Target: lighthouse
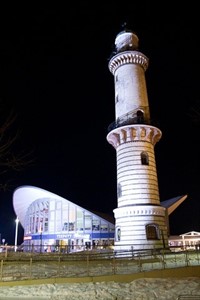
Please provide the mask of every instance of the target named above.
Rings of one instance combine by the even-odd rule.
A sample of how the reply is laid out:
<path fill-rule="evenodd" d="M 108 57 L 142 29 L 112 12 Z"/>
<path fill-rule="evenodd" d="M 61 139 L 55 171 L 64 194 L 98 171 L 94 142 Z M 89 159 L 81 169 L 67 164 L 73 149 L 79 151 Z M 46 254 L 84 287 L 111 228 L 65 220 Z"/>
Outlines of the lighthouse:
<path fill-rule="evenodd" d="M 150 116 L 150 111 L 145 76 L 145 72 L 148 67 L 149 59 L 142 53 L 138 50 L 139 40 L 137 35 L 133 32 L 128 30 L 124 30 L 117 35 L 115 39 L 115 51 L 110 60 L 108 66 L 109 70 L 114 77 L 115 99 L 115 121 L 109 127 L 107 137 L 107 141 L 116 149 L 117 183 L 117 208 L 113 209 L 115 221 L 115 238 L 114 247 L 116 251 L 124 251 L 158 249 L 162 249 L 168 247 L 168 237 L 167 214 L 166 208 L 161 205 L 160 200 L 158 181 L 154 148 L 156 144 L 161 138 L 162 134 L 161 130 L 152 124 Z"/>

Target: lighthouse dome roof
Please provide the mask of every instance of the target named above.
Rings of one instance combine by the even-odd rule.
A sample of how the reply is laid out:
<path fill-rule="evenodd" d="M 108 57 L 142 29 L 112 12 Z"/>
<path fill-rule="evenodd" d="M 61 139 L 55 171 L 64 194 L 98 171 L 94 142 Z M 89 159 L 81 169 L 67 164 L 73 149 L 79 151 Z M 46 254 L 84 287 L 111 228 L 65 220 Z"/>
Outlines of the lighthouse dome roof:
<path fill-rule="evenodd" d="M 138 49 L 139 40 L 136 34 L 131 31 L 123 30 L 125 31 L 120 32 L 116 37 L 115 41 L 115 45 L 117 52 L 121 51 L 130 50 L 134 50 Z"/>

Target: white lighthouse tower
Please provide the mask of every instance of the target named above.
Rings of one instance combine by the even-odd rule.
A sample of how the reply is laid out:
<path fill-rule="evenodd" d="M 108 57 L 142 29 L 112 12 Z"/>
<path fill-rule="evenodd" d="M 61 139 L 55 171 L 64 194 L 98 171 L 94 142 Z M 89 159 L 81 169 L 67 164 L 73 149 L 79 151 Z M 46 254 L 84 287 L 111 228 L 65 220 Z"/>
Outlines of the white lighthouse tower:
<path fill-rule="evenodd" d="M 115 122 L 110 125 L 107 140 L 116 150 L 117 170 L 117 207 L 114 211 L 115 223 L 115 251 L 121 251 L 155 249 L 159 249 L 168 247 L 168 238 L 166 208 L 161 206 L 159 192 L 154 149 L 155 144 L 160 140 L 162 134 L 160 130 L 151 123 L 147 91 L 145 77 L 145 72 L 148 66 L 148 58 L 142 53 L 138 51 L 138 38 L 136 34 L 126 30 L 121 32 L 116 36 L 115 43 L 115 53 L 109 61 L 109 70 L 114 75 L 115 95 Z"/>

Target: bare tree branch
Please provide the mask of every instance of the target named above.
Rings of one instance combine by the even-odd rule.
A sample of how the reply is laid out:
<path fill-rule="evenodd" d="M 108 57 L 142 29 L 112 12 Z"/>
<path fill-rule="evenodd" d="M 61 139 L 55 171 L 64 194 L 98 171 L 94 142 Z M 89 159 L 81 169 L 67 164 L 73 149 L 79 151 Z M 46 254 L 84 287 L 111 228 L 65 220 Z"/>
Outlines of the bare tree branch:
<path fill-rule="evenodd" d="M 200 123 L 200 101 L 196 101 L 196 103 L 191 107 L 189 112 L 188 115 L 191 118 L 192 122 L 197 124 Z"/>
<path fill-rule="evenodd" d="M 9 172 L 18 172 L 33 164 L 34 160 L 32 155 L 32 151 L 26 152 L 21 150 L 19 146 L 17 148 L 17 144 L 20 138 L 20 134 L 19 130 L 14 129 L 14 124 L 17 119 L 17 115 L 12 110 L 6 118 L 0 125 L 0 173 L 1 177 L 0 186 L 0 190 L 8 190 L 11 185 L 11 181 L 12 176 Z M 10 178 L 8 180 L 8 174 L 10 174 Z M 3 177 L 6 178 L 4 183 Z"/>

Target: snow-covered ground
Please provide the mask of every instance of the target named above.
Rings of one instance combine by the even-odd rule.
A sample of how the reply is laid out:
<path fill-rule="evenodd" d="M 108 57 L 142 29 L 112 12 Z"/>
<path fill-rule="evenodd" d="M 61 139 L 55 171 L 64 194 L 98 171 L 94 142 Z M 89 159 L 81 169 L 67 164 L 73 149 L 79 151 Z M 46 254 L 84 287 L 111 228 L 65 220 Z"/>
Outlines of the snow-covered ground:
<path fill-rule="evenodd" d="M 186 300 L 193 299 L 200 299 L 200 277 L 190 277 L 182 279 L 170 278 L 166 279 L 152 278 L 136 279 L 129 283 L 120 283 L 112 281 L 108 282 L 71 283 L 59 284 L 47 284 L 12 286 L 8 286 L 0 287 L 0 300 L 11 300 L 18 299 L 22 300 L 26 299 L 43 300 L 51 299 L 60 300 L 79 300 L 77 299 L 92 300 L 98 299 L 105 300 L 147 300 L 160 299 L 158 300 L 167 299 L 173 300 L 182 299 Z"/>
<path fill-rule="evenodd" d="M 115 273 L 111 272 L 113 265 L 109 259 L 105 268 L 100 263 L 90 261 L 88 266 L 87 261 L 84 263 L 72 261 L 63 262 L 59 265 L 59 260 L 48 263 L 44 261 L 33 261 L 35 263 L 20 261 L 20 257 L 16 264 L 12 259 L 10 263 L 6 260 L 1 260 L 1 267 L 0 300 L 33 300 L 47 300 L 51 299 L 62 300 L 77 300 L 81 299 L 88 300 L 93 300 L 97 299 L 106 300 L 150 300 L 157 299 L 184 300 L 200 300 L 200 275 L 190 270 L 188 273 L 183 274 L 184 277 L 188 275 L 193 277 L 187 277 L 177 278 L 174 271 L 172 277 L 166 278 L 148 278 L 132 277 L 140 279 L 135 279 L 130 282 L 118 282 L 116 278 L 113 274 L 141 274 L 145 275 L 148 270 L 163 270 L 162 260 L 156 260 L 153 264 L 152 262 L 139 260 L 140 264 L 136 260 L 132 260 L 120 265 L 119 262 L 115 264 Z M 187 269 L 192 268 L 199 265 L 199 256 L 192 256 L 192 254 L 185 259 L 184 255 L 165 257 L 165 269 L 181 267 L 183 271 Z M 102 281 L 103 276 L 110 276 L 110 281 Z M 58 278 L 66 278 L 66 283 L 59 283 Z M 76 282 L 70 280 L 70 278 L 77 278 Z M 87 283 L 82 277 L 89 278 Z M 27 284 L 31 279 L 31 285 Z M 17 284 L 15 280 L 19 280 Z M 46 281 L 51 279 L 53 281 Z"/>

